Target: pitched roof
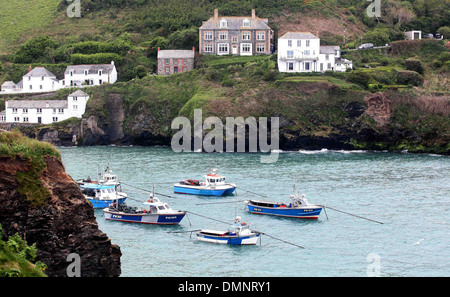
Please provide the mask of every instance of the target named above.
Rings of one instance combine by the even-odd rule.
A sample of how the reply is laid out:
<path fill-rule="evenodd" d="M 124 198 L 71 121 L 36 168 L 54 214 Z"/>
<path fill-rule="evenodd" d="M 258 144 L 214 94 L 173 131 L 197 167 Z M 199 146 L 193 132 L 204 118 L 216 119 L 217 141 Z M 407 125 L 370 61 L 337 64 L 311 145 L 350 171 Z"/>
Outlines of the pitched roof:
<path fill-rule="evenodd" d="M 56 76 L 45 68 L 43 67 L 35 67 L 35 68 L 28 72 L 25 76 L 30 77 L 28 76 L 34 77 L 38 77 L 45 76 L 53 78 L 56 78 Z"/>
<path fill-rule="evenodd" d="M 198 29 L 226 29 L 243 30 L 254 29 L 265 30 L 272 29 L 268 25 L 268 19 L 260 18 L 256 16 L 253 20 L 251 16 L 219 16 L 218 20 L 212 17 L 208 20 L 202 24 L 202 26 Z M 227 27 L 220 27 L 219 23 L 224 18 L 227 22 Z M 243 22 L 246 18 L 250 22 L 250 26 L 246 27 L 243 26 Z"/>
<path fill-rule="evenodd" d="M 68 65 L 65 71 L 65 74 L 69 74 L 71 70 L 75 74 L 84 74 L 84 70 L 88 70 L 88 74 L 98 74 L 99 70 L 101 70 L 105 73 L 111 74 L 111 73 L 115 67 L 114 64 L 88 64 L 84 65 Z"/>
<path fill-rule="evenodd" d="M 3 88 L 7 87 L 8 88 L 12 87 L 16 87 L 16 84 L 12 81 L 6 81 L 0 86 Z"/>
<path fill-rule="evenodd" d="M 316 36 L 309 32 L 287 32 L 282 36 L 278 38 L 281 39 L 318 39 L 320 38 Z"/>
<path fill-rule="evenodd" d="M 194 58 L 195 52 L 192 50 L 159 50 L 157 56 L 159 58 Z"/>
<path fill-rule="evenodd" d="M 68 106 L 68 101 L 66 100 L 11 100 L 9 101 L 8 102 L 8 108 L 27 108 L 31 109 L 36 108 L 52 108 L 50 109 L 57 108 L 67 108 Z"/>
<path fill-rule="evenodd" d="M 337 50 L 340 50 L 340 47 L 338 46 L 320 46 L 320 54 L 335 54 L 336 49 Z"/>
<path fill-rule="evenodd" d="M 86 93 L 80 90 L 78 90 L 68 96 L 69 97 L 86 97 L 90 96 Z"/>

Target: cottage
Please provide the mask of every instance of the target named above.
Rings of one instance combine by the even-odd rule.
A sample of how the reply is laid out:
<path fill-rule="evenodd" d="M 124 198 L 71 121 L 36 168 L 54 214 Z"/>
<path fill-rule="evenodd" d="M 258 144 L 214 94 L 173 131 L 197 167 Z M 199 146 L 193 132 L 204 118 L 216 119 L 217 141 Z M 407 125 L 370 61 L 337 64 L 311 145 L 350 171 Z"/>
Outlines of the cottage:
<path fill-rule="evenodd" d="M 85 111 L 87 101 L 89 100 L 89 95 L 80 90 L 78 90 L 68 96 L 67 100 L 15 100 L 5 101 L 5 110 L 0 113 L 0 122 L 9 123 L 25 123 L 48 124 L 65 120 L 72 117 L 81 118 Z"/>
<path fill-rule="evenodd" d="M 352 68 L 352 62 L 346 59 L 342 58 L 339 46 L 320 46 L 320 38 L 309 32 L 287 32 L 278 39 L 278 67 L 280 72 L 312 72 L 335 71 L 345 71 Z"/>
<path fill-rule="evenodd" d="M 11 81 L 8 81 L 2 84 L 1 91 L 5 93 L 18 92 L 44 92 L 55 91 L 60 88 L 60 84 L 55 75 L 43 67 L 37 67 L 32 70 L 30 65 L 29 72 L 23 76 L 22 80 L 17 84 Z"/>
<path fill-rule="evenodd" d="M 192 50 L 161 50 L 158 47 L 157 61 L 158 59 L 158 75 L 170 75 L 176 73 L 189 71 L 194 69 L 194 64 L 195 48 L 192 48 Z"/>
<path fill-rule="evenodd" d="M 236 55 L 248 55 L 271 54 L 273 50 L 273 31 L 268 25 L 268 19 L 260 18 L 256 16 L 255 9 L 252 9 L 252 16 L 219 16 L 218 10 L 215 8 L 213 17 L 203 23 L 199 30 L 199 52 L 202 54 L 225 55 L 229 54 Z"/>
<path fill-rule="evenodd" d="M 62 87 L 85 86 L 95 86 L 104 84 L 109 83 L 115 83 L 117 80 L 117 71 L 113 60 L 110 64 L 102 64 L 80 65 L 71 65 L 66 68 L 64 75 L 64 79 L 62 82 Z"/>

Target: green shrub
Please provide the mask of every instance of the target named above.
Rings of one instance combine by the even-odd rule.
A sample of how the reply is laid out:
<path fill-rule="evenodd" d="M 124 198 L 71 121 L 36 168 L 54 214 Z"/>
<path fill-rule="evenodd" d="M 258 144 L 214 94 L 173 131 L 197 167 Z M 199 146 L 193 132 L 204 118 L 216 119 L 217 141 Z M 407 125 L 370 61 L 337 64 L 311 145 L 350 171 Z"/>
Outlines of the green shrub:
<path fill-rule="evenodd" d="M 368 87 L 368 85 L 371 79 L 372 79 L 372 75 L 366 72 L 357 70 L 352 72 L 351 72 L 348 77 L 348 81 L 362 85 L 366 87 Z"/>
<path fill-rule="evenodd" d="M 439 59 L 442 63 L 446 63 L 445 62 L 450 60 L 450 52 L 442 52 L 439 56 L 438 60 Z"/>
<path fill-rule="evenodd" d="M 86 54 L 82 54 L 76 53 L 78 54 L 72 54 L 71 57 L 71 63 L 75 65 L 86 64 L 108 64 L 112 62 L 110 61 L 114 61 L 115 63 L 119 63 L 122 59 L 122 57 L 117 54 L 113 53 L 108 53 Z"/>
<path fill-rule="evenodd" d="M 53 50 L 57 48 L 58 44 L 48 36 L 44 36 L 33 39 L 31 39 L 22 44 L 16 52 L 13 59 L 14 63 L 21 63 L 44 62 L 51 62 L 54 57 L 53 53 L 52 55 Z"/>
<path fill-rule="evenodd" d="M 234 82 L 231 78 L 227 77 L 225 77 L 222 81 L 222 86 L 226 87 L 230 87 L 234 86 L 235 83 Z"/>
<path fill-rule="evenodd" d="M 404 71 L 399 71 L 397 74 L 397 83 L 403 85 L 410 85 L 419 86 L 423 84 L 423 77 L 418 73 L 414 71 L 406 70 Z"/>
<path fill-rule="evenodd" d="M 408 70 L 414 71 L 420 74 L 423 74 L 424 72 L 424 68 L 420 60 L 418 59 L 410 58 L 405 60 L 405 69 Z"/>

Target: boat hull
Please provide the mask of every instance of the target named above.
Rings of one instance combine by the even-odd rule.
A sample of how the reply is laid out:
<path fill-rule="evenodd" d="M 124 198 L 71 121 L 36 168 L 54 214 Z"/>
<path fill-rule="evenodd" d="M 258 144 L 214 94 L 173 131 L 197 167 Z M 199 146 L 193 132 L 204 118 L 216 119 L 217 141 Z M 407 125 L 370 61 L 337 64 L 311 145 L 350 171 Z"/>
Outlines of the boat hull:
<path fill-rule="evenodd" d="M 254 234 L 247 236 L 237 237 L 239 236 L 220 236 L 210 235 L 199 233 L 197 233 L 197 239 L 200 241 L 214 243 L 222 244 L 239 245 L 256 245 L 258 240 L 260 236 L 260 234 Z"/>
<path fill-rule="evenodd" d="M 236 187 L 228 187 L 212 189 L 208 189 L 203 187 L 187 186 L 179 185 L 175 185 L 174 188 L 174 193 L 183 194 L 199 195 L 204 196 L 220 196 L 232 194 L 235 191 Z"/>
<path fill-rule="evenodd" d="M 95 209 L 103 208 L 107 207 L 111 204 L 113 204 L 117 203 L 117 199 L 119 204 L 120 204 L 124 203 L 127 198 L 125 197 L 123 198 L 106 200 L 102 199 L 99 199 L 87 198 L 92 204 Z"/>
<path fill-rule="evenodd" d="M 249 212 L 257 214 L 272 215 L 277 216 L 297 218 L 306 219 L 318 219 L 319 216 L 322 210 L 322 206 L 315 206 L 304 208 L 300 208 L 278 207 L 268 207 L 256 206 L 247 203 L 248 209 Z"/>
<path fill-rule="evenodd" d="M 172 225 L 179 224 L 184 217 L 186 213 L 184 212 L 168 214 L 131 214 L 120 212 L 115 212 L 104 209 L 104 216 L 106 220 L 126 222 L 135 223 L 149 224 L 168 225 Z"/>

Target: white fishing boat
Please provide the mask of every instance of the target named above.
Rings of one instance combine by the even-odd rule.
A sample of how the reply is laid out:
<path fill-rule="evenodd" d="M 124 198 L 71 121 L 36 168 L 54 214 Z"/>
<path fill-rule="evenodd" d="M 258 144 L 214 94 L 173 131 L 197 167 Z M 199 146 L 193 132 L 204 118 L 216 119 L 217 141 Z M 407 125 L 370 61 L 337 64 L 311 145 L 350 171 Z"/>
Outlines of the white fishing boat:
<path fill-rule="evenodd" d="M 115 186 L 116 189 L 119 189 L 120 183 L 118 176 L 112 172 L 110 168 L 109 163 L 104 170 L 100 171 L 98 167 L 97 172 L 97 180 L 89 178 L 77 180 L 77 182 L 80 186 L 84 184 L 94 184 L 111 185 Z"/>
<path fill-rule="evenodd" d="M 205 176 L 205 182 L 200 182 L 199 180 L 187 179 L 178 183 L 174 184 L 174 192 L 181 194 L 188 194 L 208 196 L 221 196 L 231 194 L 236 190 L 236 184 L 226 183 L 225 180 L 225 176 L 219 175 L 217 173 L 217 169 L 215 168 Z"/>
<path fill-rule="evenodd" d="M 197 238 L 200 241 L 215 243 L 223 244 L 240 245 L 255 245 L 260 237 L 261 233 L 257 231 L 250 230 L 248 224 L 242 221 L 241 222 L 241 217 L 237 216 L 234 222 L 234 224 L 229 227 L 228 231 L 221 231 L 205 229 L 200 230 L 196 232 Z"/>

